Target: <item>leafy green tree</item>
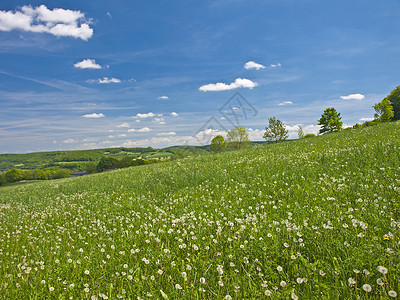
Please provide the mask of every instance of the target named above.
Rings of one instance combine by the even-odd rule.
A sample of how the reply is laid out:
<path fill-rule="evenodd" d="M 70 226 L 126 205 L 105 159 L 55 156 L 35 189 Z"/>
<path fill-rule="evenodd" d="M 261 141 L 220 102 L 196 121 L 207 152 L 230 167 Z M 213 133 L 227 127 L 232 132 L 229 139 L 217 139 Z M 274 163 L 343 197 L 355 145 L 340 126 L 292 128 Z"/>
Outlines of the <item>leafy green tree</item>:
<path fill-rule="evenodd" d="M 248 134 L 245 129 L 246 128 L 242 127 L 238 126 L 238 127 L 233 128 L 228 131 L 226 140 L 229 145 L 234 149 L 240 149 L 248 147 L 250 142 Z"/>
<path fill-rule="evenodd" d="M 133 161 L 131 157 L 129 156 L 124 156 L 123 158 L 118 161 L 117 166 L 119 168 L 125 168 L 129 167 L 133 165 Z"/>
<path fill-rule="evenodd" d="M 300 139 L 304 137 L 304 135 L 305 135 L 303 130 L 301 126 L 298 126 L 298 138 Z"/>
<path fill-rule="evenodd" d="M 210 149 L 211 151 L 216 152 L 221 152 L 225 150 L 227 146 L 227 142 L 226 141 L 222 135 L 217 135 L 219 136 L 214 137 L 211 142 Z"/>
<path fill-rule="evenodd" d="M 5 173 L 5 177 L 7 182 L 11 183 L 16 182 L 23 180 L 24 176 L 24 172 L 22 170 L 18 169 L 13 169 Z"/>
<path fill-rule="evenodd" d="M 98 172 L 102 172 L 107 169 L 115 168 L 117 166 L 118 160 L 114 158 L 110 157 L 102 157 L 97 165 L 96 169 L 97 169 Z"/>
<path fill-rule="evenodd" d="M 389 100 L 389 101 L 393 108 L 393 116 L 392 120 L 395 121 L 400 120 L 400 86 L 397 86 L 385 99 Z"/>
<path fill-rule="evenodd" d="M 394 115 L 393 107 L 390 102 L 389 99 L 385 98 L 380 102 L 375 104 L 373 107 L 375 111 L 374 117 L 377 121 L 382 123 L 385 122 L 390 122 Z"/>
<path fill-rule="evenodd" d="M 62 178 L 66 178 L 70 177 L 71 171 L 72 170 L 66 169 L 59 169 L 55 171 L 53 178 L 56 179 Z"/>
<path fill-rule="evenodd" d="M 5 173 L 0 173 L 0 186 L 5 185 L 7 182 L 6 178 Z"/>
<path fill-rule="evenodd" d="M 318 125 L 321 125 L 322 127 L 319 131 L 320 134 L 329 133 L 339 131 L 343 128 L 342 127 L 343 123 L 339 120 L 341 120 L 340 113 L 339 113 L 335 110 L 336 109 L 332 107 L 330 108 L 326 108 L 318 121 Z"/>
<path fill-rule="evenodd" d="M 266 130 L 263 136 L 263 138 L 270 142 L 278 142 L 286 140 L 288 137 L 288 131 L 286 127 L 282 121 L 273 117 L 272 117 L 268 119 L 269 125 L 264 129 Z"/>
<path fill-rule="evenodd" d="M 96 164 L 92 162 L 89 162 L 85 164 L 84 171 L 88 173 L 96 173 L 97 169 L 97 165 Z"/>

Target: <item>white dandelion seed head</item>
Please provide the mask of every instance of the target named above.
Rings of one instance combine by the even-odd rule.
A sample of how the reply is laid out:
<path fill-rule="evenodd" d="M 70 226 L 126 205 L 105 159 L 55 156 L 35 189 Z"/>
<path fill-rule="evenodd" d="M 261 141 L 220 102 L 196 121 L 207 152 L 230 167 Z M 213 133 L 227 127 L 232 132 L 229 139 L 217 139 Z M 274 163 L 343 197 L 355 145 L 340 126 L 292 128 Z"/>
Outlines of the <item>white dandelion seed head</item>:
<path fill-rule="evenodd" d="M 391 290 L 388 292 L 388 295 L 393 298 L 396 298 L 397 297 L 397 293 L 395 291 Z"/>
<path fill-rule="evenodd" d="M 362 287 L 362 289 L 366 292 L 371 292 L 372 291 L 372 287 L 368 284 L 364 284 Z"/>

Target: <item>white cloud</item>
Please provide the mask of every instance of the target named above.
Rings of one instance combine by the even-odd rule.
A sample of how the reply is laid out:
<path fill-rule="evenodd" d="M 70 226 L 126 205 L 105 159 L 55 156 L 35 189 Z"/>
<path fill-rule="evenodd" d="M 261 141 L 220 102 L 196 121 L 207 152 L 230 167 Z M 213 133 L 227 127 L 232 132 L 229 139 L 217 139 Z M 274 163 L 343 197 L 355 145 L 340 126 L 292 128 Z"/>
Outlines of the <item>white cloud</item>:
<path fill-rule="evenodd" d="M 118 83 L 122 82 L 121 81 L 120 79 L 115 78 L 111 77 L 113 78 L 104 77 L 103 79 L 99 79 L 96 81 L 100 84 Z"/>
<path fill-rule="evenodd" d="M 271 64 L 270 67 L 272 68 L 281 67 L 281 64 L 279 63 L 277 64 Z"/>
<path fill-rule="evenodd" d="M 251 69 L 257 69 L 255 70 L 265 69 L 266 67 L 264 65 L 257 63 L 253 61 L 251 61 L 247 62 L 244 66 L 244 68 L 248 70 Z"/>
<path fill-rule="evenodd" d="M 176 134 L 176 132 L 165 132 L 161 133 L 158 133 L 157 136 L 175 136 Z"/>
<path fill-rule="evenodd" d="M 83 139 L 82 142 L 87 142 L 85 143 L 94 142 L 98 140 L 98 138 L 96 138 L 88 137 L 88 138 Z"/>
<path fill-rule="evenodd" d="M 234 82 L 228 85 L 224 83 L 209 84 L 201 86 L 199 90 L 204 92 L 211 91 L 219 91 L 230 90 L 240 88 L 249 88 L 251 89 L 257 86 L 259 84 L 248 79 L 237 78 Z"/>
<path fill-rule="evenodd" d="M 129 123 L 124 122 L 124 123 L 121 124 L 115 127 L 119 128 L 129 128 L 130 127 Z"/>
<path fill-rule="evenodd" d="M 97 118 L 101 118 L 104 117 L 104 114 L 100 113 L 96 114 L 98 113 L 94 113 L 90 114 L 86 114 L 81 117 L 88 118 L 95 118 L 93 119 Z"/>
<path fill-rule="evenodd" d="M 48 33 L 57 36 L 67 36 L 81 39 L 86 41 L 93 36 L 93 29 L 89 26 L 90 22 L 85 17 L 84 13 L 67 9 L 56 8 L 52 10 L 48 9 L 45 5 L 33 8 L 25 5 L 18 11 L 0 11 L 0 31 L 6 31 L 19 30 L 38 33 Z"/>
<path fill-rule="evenodd" d="M 129 129 L 128 132 L 139 132 L 143 133 L 152 131 L 153 130 L 147 127 L 144 127 L 140 129 Z"/>
<path fill-rule="evenodd" d="M 75 64 L 74 65 L 75 68 L 86 69 L 100 69 L 102 68 L 99 64 L 98 65 L 94 59 L 84 59 L 84 60 Z"/>
<path fill-rule="evenodd" d="M 170 98 L 167 96 L 160 96 L 162 97 L 158 97 L 158 99 L 164 100 L 168 100 Z"/>
<path fill-rule="evenodd" d="M 155 118 L 154 121 L 155 122 L 156 122 L 161 125 L 162 125 L 166 124 L 165 119 L 160 117 L 159 118 Z"/>
<path fill-rule="evenodd" d="M 177 117 L 180 115 L 178 113 L 174 112 L 173 111 L 170 115 L 173 117 Z"/>
<path fill-rule="evenodd" d="M 125 134 L 122 134 L 118 135 L 118 137 L 127 137 L 127 135 Z"/>
<path fill-rule="evenodd" d="M 365 118 L 360 118 L 360 121 L 364 121 L 362 122 L 367 121 L 372 121 L 375 119 L 373 118 L 363 117 Z"/>
<path fill-rule="evenodd" d="M 157 116 L 153 113 L 151 112 L 147 113 L 143 113 L 145 114 L 139 113 L 138 113 L 135 117 L 143 119 L 146 118 L 153 117 Z"/>
<path fill-rule="evenodd" d="M 71 139 L 67 139 L 62 142 L 68 144 L 79 142 L 74 139 L 70 138 Z"/>
<path fill-rule="evenodd" d="M 256 141 L 263 140 L 263 137 L 265 130 L 262 130 L 249 128 L 247 130 L 249 137 L 250 140 L 252 141 Z"/>
<path fill-rule="evenodd" d="M 227 134 L 225 131 L 223 131 L 216 129 L 209 128 L 207 129 L 206 129 L 197 133 L 196 136 L 203 136 L 201 135 L 212 136 L 223 135 L 223 136 Z"/>
<path fill-rule="evenodd" d="M 281 101 L 278 105 L 280 106 L 291 105 L 294 103 L 291 101 L 284 101 L 282 103 Z"/>
<path fill-rule="evenodd" d="M 341 96 L 340 98 L 344 100 L 362 100 L 366 97 L 364 95 L 360 94 L 351 94 L 347 96 Z"/>

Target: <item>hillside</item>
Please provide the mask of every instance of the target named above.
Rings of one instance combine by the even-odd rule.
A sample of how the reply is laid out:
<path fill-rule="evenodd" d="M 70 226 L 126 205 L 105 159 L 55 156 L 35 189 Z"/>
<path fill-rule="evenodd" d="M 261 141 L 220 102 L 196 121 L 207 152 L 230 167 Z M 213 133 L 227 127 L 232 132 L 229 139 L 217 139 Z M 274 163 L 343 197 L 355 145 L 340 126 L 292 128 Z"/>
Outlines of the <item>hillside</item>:
<path fill-rule="evenodd" d="M 85 166 L 88 162 L 97 163 L 103 157 L 112 157 L 118 159 L 128 156 L 134 159 L 138 158 L 153 159 L 165 158 L 163 159 L 186 157 L 195 154 L 203 154 L 208 152 L 207 147 L 187 146 L 179 146 L 162 149 L 153 149 L 152 147 L 142 148 L 111 148 L 87 150 L 54 151 L 50 152 L 41 152 L 21 154 L 0 154 L 0 172 L 2 172 L 17 168 L 24 170 L 32 170 L 36 167 L 43 170 L 55 170 L 61 168 L 70 169 L 76 171 L 84 171 Z"/>
<path fill-rule="evenodd" d="M 400 293 L 399 229 L 400 167 L 400 123 L 396 122 L 285 143 L 256 146 L 245 150 L 191 157 L 159 164 L 142 166 L 79 178 L 72 178 L 0 188 L 0 279 L 0 294 L 4 299 L 25 298 L 49 298 L 110 299 L 121 298 L 140 299 L 262 299 L 269 296 L 273 299 L 347 299 L 388 298 Z"/>

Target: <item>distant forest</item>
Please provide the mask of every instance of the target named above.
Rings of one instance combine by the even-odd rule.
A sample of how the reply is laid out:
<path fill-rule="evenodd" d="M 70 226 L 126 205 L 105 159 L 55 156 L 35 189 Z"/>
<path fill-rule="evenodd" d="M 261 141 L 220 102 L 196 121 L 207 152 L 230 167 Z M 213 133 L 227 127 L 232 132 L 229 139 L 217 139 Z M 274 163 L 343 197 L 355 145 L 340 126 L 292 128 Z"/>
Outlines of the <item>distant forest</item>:
<path fill-rule="evenodd" d="M 201 147 L 191 146 L 178 146 L 162 149 L 155 149 L 151 147 L 143 148 L 112 148 L 89 150 L 63 151 L 42 152 L 23 154 L 0 154 L 0 185 L 26 180 L 46 180 L 69 177 L 72 172 L 81 172 L 94 173 L 101 172 L 109 168 L 121 168 L 163 162 L 195 155 L 202 155 L 210 151 L 208 146 Z"/>

